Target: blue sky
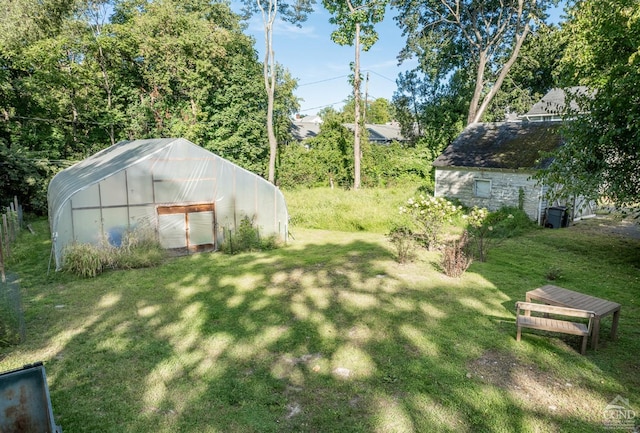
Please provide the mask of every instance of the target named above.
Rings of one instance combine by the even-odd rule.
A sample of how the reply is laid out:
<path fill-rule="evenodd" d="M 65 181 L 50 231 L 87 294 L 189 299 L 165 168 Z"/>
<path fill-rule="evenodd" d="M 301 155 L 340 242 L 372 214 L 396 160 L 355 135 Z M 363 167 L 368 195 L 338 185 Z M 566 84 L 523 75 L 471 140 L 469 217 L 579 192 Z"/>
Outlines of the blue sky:
<path fill-rule="evenodd" d="M 300 28 L 278 20 L 275 24 L 273 43 L 276 61 L 288 69 L 294 78 L 298 79 L 298 87 L 295 92 L 300 101 L 300 114 L 312 116 L 327 105 L 339 110 L 352 92 L 348 80 L 350 62 L 354 61 L 354 46 L 340 46 L 331 41 L 330 34 L 334 28 L 329 22 L 330 14 L 317 4 L 316 9 Z M 396 89 L 395 81 L 399 73 L 414 68 L 417 64 L 415 59 L 405 61 L 399 65 L 397 57 L 404 44 L 404 39 L 393 17 L 396 11 L 389 11 L 383 22 L 376 25 L 379 39 L 369 51 L 361 53 L 361 70 L 364 76 L 369 72 L 368 93 L 369 99 L 382 98 L 391 99 Z M 256 39 L 256 48 L 262 61 L 264 53 L 264 33 L 261 16 L 254 16 L 250 22 L 246 32 Z M 554 12 L 555 22 L 560 14 L 559 10 Z M 364 81 L 362 91 L 365 91 Z"/>

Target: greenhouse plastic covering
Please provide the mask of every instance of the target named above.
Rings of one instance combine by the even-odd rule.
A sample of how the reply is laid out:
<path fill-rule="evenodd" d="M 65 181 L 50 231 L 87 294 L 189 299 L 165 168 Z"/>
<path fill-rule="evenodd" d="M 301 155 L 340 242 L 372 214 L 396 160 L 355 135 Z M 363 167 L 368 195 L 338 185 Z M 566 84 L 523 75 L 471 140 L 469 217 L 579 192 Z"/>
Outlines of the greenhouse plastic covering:
<path fill-rule="evenodd" d="M 168 138 L 128 141 L 120 142 L 58 173 L 50 183 L 48 191 L 49 219 L 53 242 L 52 250 L 57 269 L 62 268 L 64 247 L 74 242 L 97 244 L 106 241 L 117 246 L 126 231 L 142 226 L 150 226 L 155 230 L 162 245 L 169 249 L 197 250 L 205 247 L 216 248 L 226 232 L 235 230 L 243 218 L 250 218 L 263 236 L 275 235 L 285 240 L 288 232 L 288 214 L 284 197 L 279 189 L 264 179 L 182 138 Z"/>

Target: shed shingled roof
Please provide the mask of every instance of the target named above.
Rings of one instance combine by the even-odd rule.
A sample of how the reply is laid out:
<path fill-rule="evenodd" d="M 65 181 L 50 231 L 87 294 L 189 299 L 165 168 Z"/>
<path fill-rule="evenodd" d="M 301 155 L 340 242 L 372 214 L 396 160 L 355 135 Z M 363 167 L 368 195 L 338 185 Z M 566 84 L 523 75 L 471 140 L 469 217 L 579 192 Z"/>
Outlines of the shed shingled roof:
<path fill-rule="evenodd" d="M 560 130 L 561 122 L 505 122 L 503 123 L 476 123 L 468 126 L 444 151 L 432 164 L 436 167 L 457 167 L 520 170 L 535 169 L 546 167 L 550 161 L 544 154 L 554 150 L 561 145 L 562 141 Z"/>

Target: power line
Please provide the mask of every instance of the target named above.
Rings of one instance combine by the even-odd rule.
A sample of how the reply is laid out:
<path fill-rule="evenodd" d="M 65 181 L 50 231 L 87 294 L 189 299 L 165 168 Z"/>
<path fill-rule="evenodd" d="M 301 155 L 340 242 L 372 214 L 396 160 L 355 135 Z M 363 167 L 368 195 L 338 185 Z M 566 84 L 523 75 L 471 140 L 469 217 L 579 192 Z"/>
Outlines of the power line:
<path fill-rule="evenodd" d="M 345 101 L 338 101 L 340 102 L 336 102 L 319 106 L 308 108 L 301 110 L 299 110 L 299 112 L 303 112 L 320 109 L 328 107 L 332 107 L 334 105 L 343 103 Z"/>
<path fill-rule="evenodd" d="M 340 79 L 350 76 L 348 75 L 341 75 L 343 76 L 339 76 L 325 79 L 312 82 L 310 82 L 298 85 L 298 87 L 303 87 L 305 86 L 317 84 L 338 79 Z"/>
<path fill-rule="evenodd" d="M 322 83 L 339 79 L 345 78 L 350 76 L 348 73 L 347 75 L 343 75 L 329 78 L 311 82 L 300 84 L 299 83 L 298 87 L 302 87 Z M 389 81 L 396 84 L 396 80 L 390 78 L 383 75 L 372 70 L 361 70 L 361 72 L 369 72 L 379 77 Z"/>
<path fill-rule="evenodd" d="M 389 78 L 376 72 L 372 70 L 365 70 L 362 72 L 369 72 L 382 78 L 394 83 L 396 83 L 396 80 Z"/>

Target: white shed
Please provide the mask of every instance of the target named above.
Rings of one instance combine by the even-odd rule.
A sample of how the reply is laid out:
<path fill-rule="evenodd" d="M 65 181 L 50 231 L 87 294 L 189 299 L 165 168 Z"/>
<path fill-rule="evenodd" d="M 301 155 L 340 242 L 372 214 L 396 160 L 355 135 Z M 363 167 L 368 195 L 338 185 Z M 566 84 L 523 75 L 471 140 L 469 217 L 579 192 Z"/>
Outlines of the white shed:
<path fill-rule="evenodd" d="M 285 240 L 288 232 L 288 213 L 284 197 L 279 189 L 264 179 L 182 138 L 163 138 L 120 142 L 60 172 L 51 180 L 48 191 L 49 220 L 53 242 L 53 251 L 57 269 L 62 268 L 64 247 L 72 242 L 97 244 L 105 239 L 117 244 L 123 232 L 140 224 L 149 224 L 154 227 L 161 245 L 166 248 L 193 251 L 215 249 L 223 239 L 225 229 L 234 230 L 244 216 L 252 219 L 262 235 L 274 235 Z"/>

